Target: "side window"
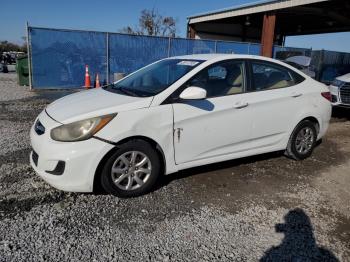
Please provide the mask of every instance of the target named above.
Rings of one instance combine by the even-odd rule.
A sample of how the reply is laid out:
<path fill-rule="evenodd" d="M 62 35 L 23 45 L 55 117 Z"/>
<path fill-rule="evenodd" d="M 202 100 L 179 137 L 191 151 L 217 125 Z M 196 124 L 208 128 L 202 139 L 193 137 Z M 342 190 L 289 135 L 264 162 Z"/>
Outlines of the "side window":
<path fill-rule="evenodd" d="M 206 90 L 208 98 L 236 94 L 244 92 L 245 79 L 244 74 L 245 74 L 244 61 L 233 61 L 226 61 L 217 63 L 206 68 L 201 71 L 191 79 L 184 85 L 189 86 L 195 86 L 200 87 Z"/>
<path fill-rule="evenodd" d="M 252 73 L 253 81 L 252 91 L 258 91 L 269 90 L 288 87 L 296 84 L 292 75 L 292 71 L 288 69 L 281 66 L 270 63 L 252 61 Z"/>
<path fill-rule="evenodd" d="M 219 65 L 209 69 L 208 72 L 209 80 L 221 79 L 225 79 L 227 74 L 227 71 L 225 67 Z"/>
<path fill-rule="evenodd" d="M 304 81 L 305 79 L 304 77 L 294 71 L 291 71 L 291 74 L 294 80 L 295 85 L 300 83 Z"/>

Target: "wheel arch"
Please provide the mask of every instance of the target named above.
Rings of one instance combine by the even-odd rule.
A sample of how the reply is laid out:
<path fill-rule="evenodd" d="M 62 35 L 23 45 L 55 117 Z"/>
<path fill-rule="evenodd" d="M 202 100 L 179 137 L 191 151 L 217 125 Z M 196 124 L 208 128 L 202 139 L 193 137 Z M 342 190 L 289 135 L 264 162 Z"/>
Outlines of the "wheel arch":
<path fill-rule="evenodd" d="M 309 121 L 314 123 L 315 125 L 315 126 L 317 133 L 318 134 L 320 130 L 320 122 L 317 118 L 313 116 L 308 116 L 310 117 L 306 117 L 304 118 L 300 121 L 299 122 L 296 126 L 298 126 L 301 122 L 305 121 Z"/>
<path fill-rule="evenodd" d="M 161 162 L 161 174 L 165 174 L 164 173 L 166 169 L 166 160 L 164 152 L 160 145 L 154 140 L 148 137 L 144 136 L 132 136 L 123 139 L 116 143 L 114 147 L 105 154 L 99 163 L 95 171 L 93 182 L 93 192 L 99 191 L 103 191 L 102 186 L 101 188 L 100 180 L 103 167 L 108 158 L 118 149 L 119 145 L 121 145 L 132 140 L 142 140 L 147 142 L 152 145 L 158 154 L 160 158 Z"/>
<path fill-rule="evenodd" d="M 292 145 L 293 137 L 296 132 L 303 122 L 307 121 L 312 123 L 314 126 L 316 130 L 316 135 L 315 133 L 316 139 L 313 143 L 316 143 L 318 134 L 320 130 L 320 123 L 318 119 L 316 117 L 312 116 L 308 116 L 303 118 L 295 125 L 295 126 L 288 140 L 287 149 L 286 147 L 285 154 L 286 156 L 291 158 L 295 160 L 302 160 L 310 156 L 313 150 L 314 144 L 310 151 L 305 154 L 307 155 L 301 155 L 298 153 L 294 151 L 293 152 Z"/>
<path fill-rule="evenodd" d="M 315 124 L 315 126 L 317 134 L 318 135 L 320 131 L 320 120 L 316 117 L 310 114 L 307 114 L 297 118 L 296 120 L 292 122 L 289 128 L 290 132 L 285 138 L 284 143 L 285 143 L 285 147 L 287 147 L 293 134 L 300 123 L 307 120 L 310 121 Z"/>

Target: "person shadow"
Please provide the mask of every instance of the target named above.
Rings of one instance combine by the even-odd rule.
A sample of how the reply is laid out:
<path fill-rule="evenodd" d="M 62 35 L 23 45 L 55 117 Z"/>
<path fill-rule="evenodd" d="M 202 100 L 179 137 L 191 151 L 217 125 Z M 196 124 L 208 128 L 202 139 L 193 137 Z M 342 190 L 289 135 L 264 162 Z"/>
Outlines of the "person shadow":
<path fill-rule="evenodd" d="M 301 209 L 297 208 L 290 211 L 284 216 L 285 224 L 276 224 L 275 227 L 276 232 L 285 234 L 284 238 L 282 242 L 279 246 L 268 249 L 260 260 L 261 262 L 276 261 L 305 262 L 308 261 L 339 261 L 333 253 L 323 247 L 319 247 L 316 242 L 313 232 L 313 228 L 309 216 Z"/>

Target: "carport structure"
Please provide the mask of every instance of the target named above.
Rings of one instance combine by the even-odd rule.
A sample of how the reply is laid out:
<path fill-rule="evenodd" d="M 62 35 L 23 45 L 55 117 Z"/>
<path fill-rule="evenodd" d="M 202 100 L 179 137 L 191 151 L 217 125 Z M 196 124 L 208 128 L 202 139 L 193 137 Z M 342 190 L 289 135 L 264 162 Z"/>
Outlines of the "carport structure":
<path fill-rule="evenodd" d="M 209 39 L 257 42 L 261 42 L 261 55 L 272 57 L 274 44 L 283 45 L 287 36 L 292 36 L 350 31 L 350 0 L 271 0 L 269 1 L 261 1 L 250 4 L 233 7 L 188 17 L 188 38 Z"/>

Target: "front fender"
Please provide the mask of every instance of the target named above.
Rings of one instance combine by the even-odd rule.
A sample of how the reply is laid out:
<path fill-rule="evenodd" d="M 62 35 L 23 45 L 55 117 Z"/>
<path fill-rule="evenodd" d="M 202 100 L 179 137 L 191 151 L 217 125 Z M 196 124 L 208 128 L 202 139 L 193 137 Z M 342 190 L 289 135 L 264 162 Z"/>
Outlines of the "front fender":
<path fill-rule="evenodd" d="M 96 134 L 97 137 L 116 143 L 132 137 L 146 137 L 156 142 L 160 147 L 164 154 L 166 165 L 165 173 L 167 174 L 175 172 L 178 170 L 175 164 L 174 158 L 173 135 L 173 109 L 171 105 L 163 105 L 156 107 L 144 108 L 120 113 L 104 128 Z"/>

